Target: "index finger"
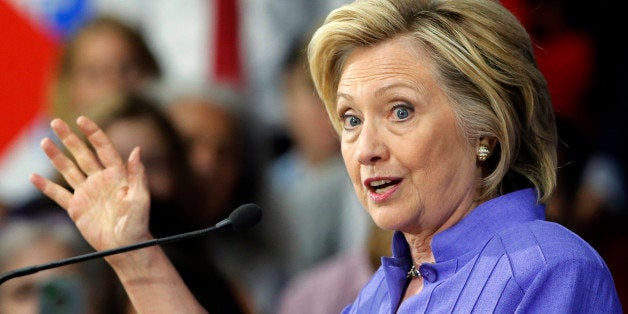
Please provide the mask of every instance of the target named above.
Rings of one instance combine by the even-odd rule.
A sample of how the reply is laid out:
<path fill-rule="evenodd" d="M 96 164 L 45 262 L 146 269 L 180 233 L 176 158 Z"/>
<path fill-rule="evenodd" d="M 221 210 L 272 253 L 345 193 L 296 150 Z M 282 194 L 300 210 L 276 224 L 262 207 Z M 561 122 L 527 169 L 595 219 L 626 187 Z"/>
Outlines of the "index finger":
<path fill-rule="evenodd" d="M 123 160 L 103 130 L 92 120 L 84 116 L 80 116 L 77 120 L 77 124 L 94 148 L 103 166 L 108 167 L 118 166 L 123 164 Z"/>

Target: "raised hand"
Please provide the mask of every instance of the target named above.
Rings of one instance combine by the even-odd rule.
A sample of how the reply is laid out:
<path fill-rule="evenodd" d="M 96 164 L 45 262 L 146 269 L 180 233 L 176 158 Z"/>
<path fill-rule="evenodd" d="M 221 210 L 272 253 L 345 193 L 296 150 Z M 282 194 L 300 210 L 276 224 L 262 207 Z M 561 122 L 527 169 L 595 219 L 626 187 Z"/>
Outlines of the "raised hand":
<path fill-rule="evenodd" d="M 136 146 L 125 163 L 104 132 L 91 120 L 85 117 L 79 117 L 76 124 L 92 146 L 93 151 L 80 137 L 76 135 L 64 121 L 56 119 L 51 122 L 51 128 L 73 157 L 75 161 L 66 156 L 58 146 L 49 138 L 44 138 L 41 143 L 41 147 L 59 172 L 70 186 L 70 190 L 37 174 L 31 175 L 31 182 L 41 191 L 65 209 L 85 238 L 96 250 L 103 250 L 146 240 L 151 238 L 148 228 L 149 195 L 144 176 L 144 168 L 140 161 L 140 149 Z"/>
<path fill-rule="evenodd" d="M 140 161 L 140 147 L 135 148 L 125 163 L 103 131 L 92 121 L 85 117 L 79 117 L 76 124 L 92 146 L 93 150 L 73 132 L 64 121 L 56 119 L 51 122 L 51 127 L 75 161 L 65 155 L 59 147 L 49 138 L 42 139 L 41 145 L 47 156 L 69 185 L 70 190 L 35 173 L 31 177 L 31 181 L 36 187 L 66 210 L 86 240 L 97 250 L 101 251 L 148 240 L 152 237 L 148 228 L 148 219 L 150 200 L 142 163 Z M 111 256 L 106 258 L 118 276 L 137 312 L 144 313 L 207 313 L 195 299 L 161 248 L 153 246 L 139 250 Z"/>

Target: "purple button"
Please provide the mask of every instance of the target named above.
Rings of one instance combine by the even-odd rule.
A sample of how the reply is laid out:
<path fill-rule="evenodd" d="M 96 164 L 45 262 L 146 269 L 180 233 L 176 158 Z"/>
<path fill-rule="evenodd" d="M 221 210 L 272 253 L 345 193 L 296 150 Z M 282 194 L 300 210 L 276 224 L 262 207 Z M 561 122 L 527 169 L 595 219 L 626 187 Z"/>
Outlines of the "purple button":
<path fill-rule="evenodd" d="M 437 280 L 437 273 L 436 271 L 431 265 L 427 264 L 421 264 L 419 268 L 419 272 L 424 280 L 425 280 L 431 283 Z"/>

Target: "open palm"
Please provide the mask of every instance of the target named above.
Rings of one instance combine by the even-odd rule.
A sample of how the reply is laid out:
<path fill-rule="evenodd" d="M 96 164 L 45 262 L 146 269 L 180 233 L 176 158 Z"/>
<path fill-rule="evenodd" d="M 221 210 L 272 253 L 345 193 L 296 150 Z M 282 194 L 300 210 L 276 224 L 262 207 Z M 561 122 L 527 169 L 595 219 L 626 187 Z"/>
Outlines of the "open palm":
<path fill-rule="evenodd" d="M 79 117 L 76 123 L 94 149 L 90 149 L 86 142 L 76 135 L 64 121 L 56 119 L 51 122 L 51 128 L 73 157 L 74 161 L 63 153 L 61 149 L 49 138 L 43 139 L 41 145 L 49 159 L 70 186 L 70 190 L 37 174 L 31 175 L 31 182 L 41 191 L 65 209 L 85 238 L 96 250 L 104 250 L 145 240 L 151 238 L 148 227 L 149 195 L 144 176 L 144 170 L 139 157 L 140 149 L 135 147 L 126 164 L 102 130 L 91 120 L 85 117 Z"/>

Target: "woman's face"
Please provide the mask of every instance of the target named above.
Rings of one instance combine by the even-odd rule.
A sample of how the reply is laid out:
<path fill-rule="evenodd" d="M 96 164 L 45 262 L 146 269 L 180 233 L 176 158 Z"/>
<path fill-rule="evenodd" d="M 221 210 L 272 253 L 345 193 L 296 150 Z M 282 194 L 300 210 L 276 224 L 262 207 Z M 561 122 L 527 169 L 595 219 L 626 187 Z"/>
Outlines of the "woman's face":
<path fill-rule="evenodd" d="M 198 217 L 203 217 L 208 223 L 222 216 L 237 192 L 236 188 L 243 166 L 242 160 L 238 146 L 241 140 L 238 136 L 236 121 L 226 110 L 221 108 L 216 104 L 206 103 L 201 100 L 187 100 L 183 99 L 168 106 L 168 112 L 174 123 L 189 146 L 189 157 L 192 168 L 201 181 L 202 187 L 206 188 L 209 204 L 208 208 L 204 208 L 197 213 Z"/>
<path fill-rule="evenodd" d="M 80 113 L 90 112 L 94 106 L 98 105 L 108 97 L 129 91 L 138 90 L 146 79 L 146 75 L 142 73 L 140 67 L 134 59 L 131 45 L 118 33 L 111 29 L 99 29 L 86 33 L 76 41 L 75 53 L 71 68 L 71 78 L 70 95 L 73 108 Z"/>
<path fill-rule="evenodd" d="M 379 227 L 413 234 L 438 232 L 456 223 L 473 208 L 480 178 L 480 170 L 476 163 L 475 144 L 464 138 L 458 126 L 454 111 L 437 78 L 434 64 L 420 46 L 409 39 L 401 37 L 371 47 L 356 49 L 347 60 L 338 86 L 337 114 L 343 122 L 341 137 L 342 154 L 357 195 Z"/>

